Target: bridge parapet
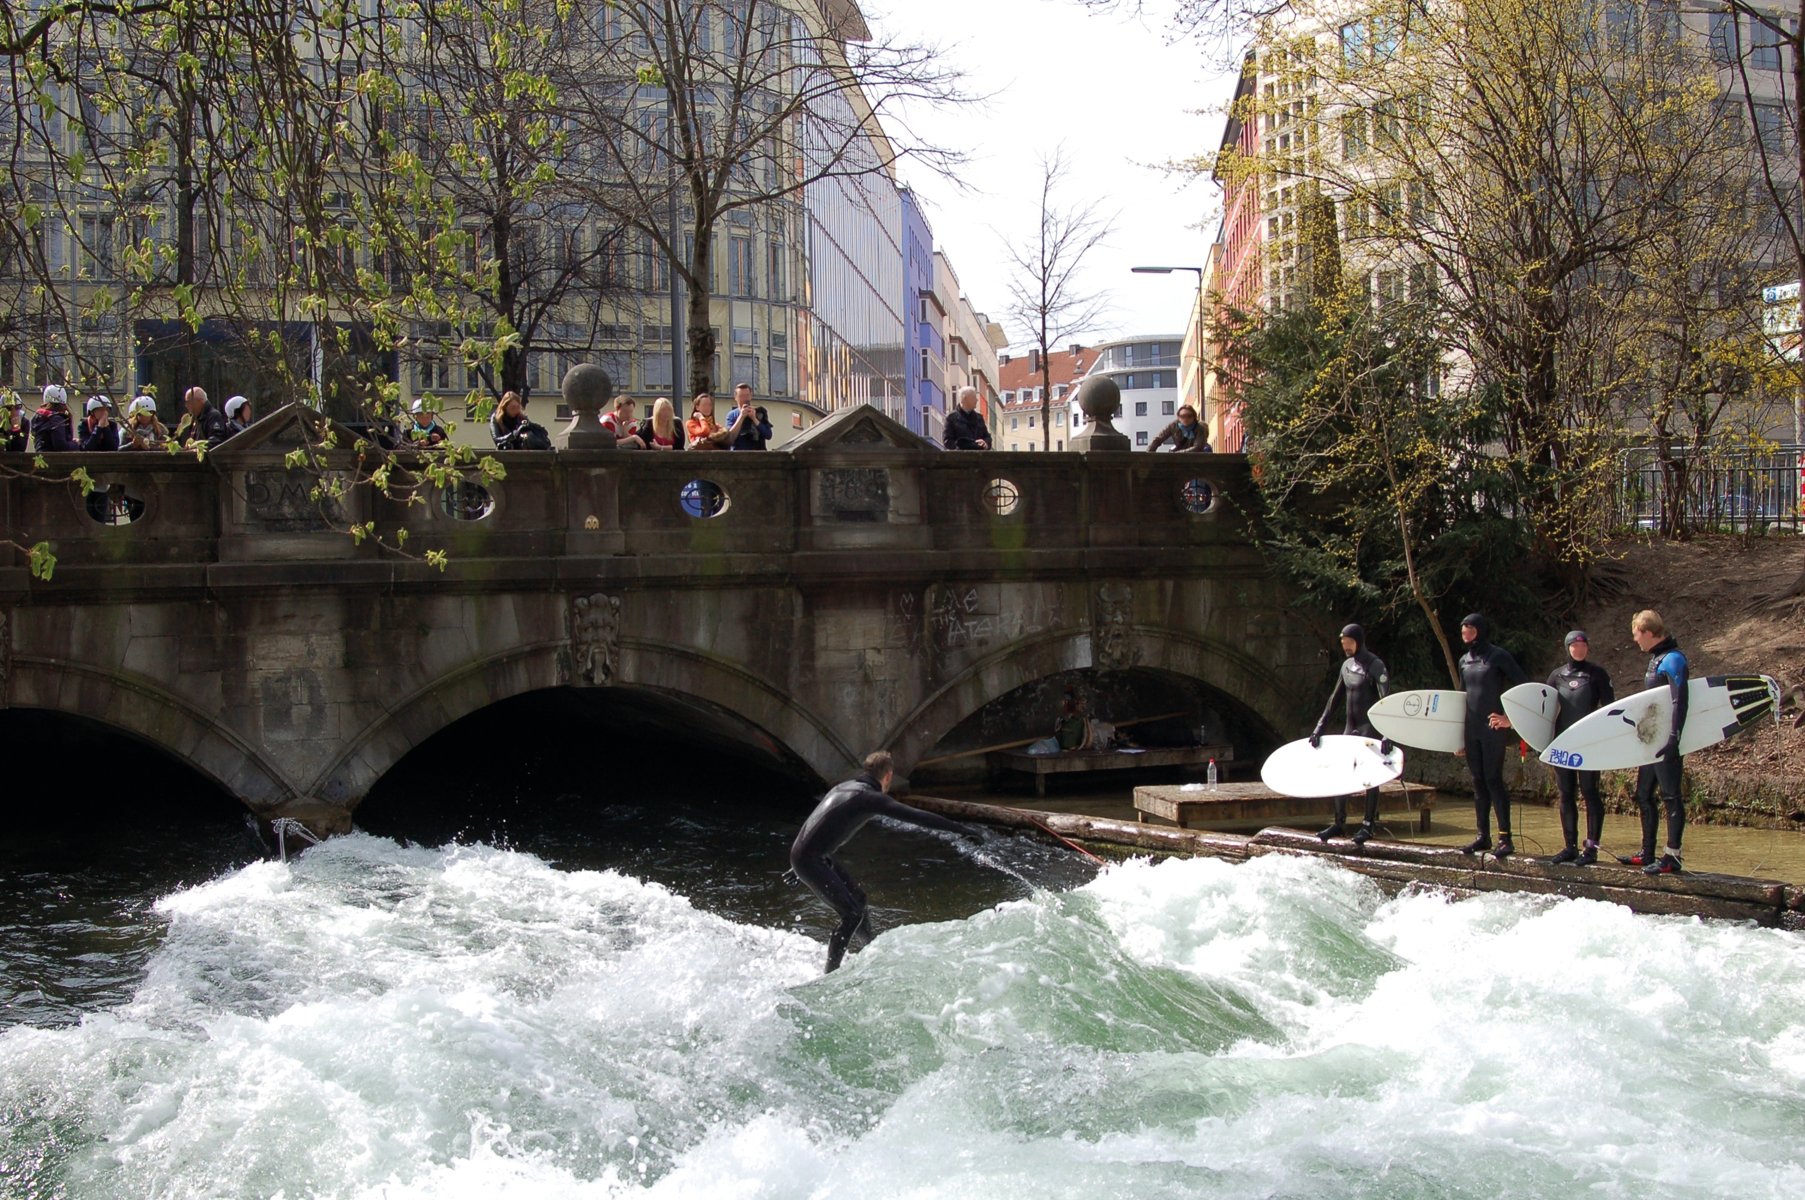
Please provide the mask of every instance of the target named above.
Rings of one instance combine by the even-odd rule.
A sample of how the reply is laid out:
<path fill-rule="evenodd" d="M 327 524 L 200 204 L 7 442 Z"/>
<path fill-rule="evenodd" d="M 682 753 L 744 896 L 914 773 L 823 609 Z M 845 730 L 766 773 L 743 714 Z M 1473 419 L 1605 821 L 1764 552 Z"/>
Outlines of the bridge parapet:
<path fill-rule="evenodd" d="M 844 771 L 872 746 L 891 746 L 905 771 L 958 723 L 1009 691 L 1060 672 L 1153 669 L 1201 682 L 1252 726 L 1274 731 L 1297 719 L 1323 663 L 1319 628 L 1287 618 L 1288 600 L 1253 541 L 1249 470 L 1237 455 L 941 453 L 869 408 L 836 414 L 782 453 L 577 451 L 501 453 L 505 479 L 403 505 L 354 488 L 335 510 L 312 497 L 313 477 L 282 465 L 292 440 L 280 411 L 203 460 L 136 454 L 55 456 L 53 470 L 81 464 L 103 485 L 100 504 L 67 486 L 14 478 L 0 483 L 0 514 L 15 537 L 52 540 L 60 561 L 51 581 L 29 579 L 21 558 L 0 567 L 0 703 L 81 713 L 170 747 L 265 815 L 300 815 L 318 828 L 342 827 L 368 788 L 406 752 L 459 718 L 515 694 L 555 687 L 644 688 L 741 722 L 786 763 L 826 778 Z M 339 532 L 349 522 L 370 520 L 384 530 L 407 529 L 407 551 L 446 550 L 444 572 Z M 355 469 L 348 451 L 322 459 L 326 471 Z"/>

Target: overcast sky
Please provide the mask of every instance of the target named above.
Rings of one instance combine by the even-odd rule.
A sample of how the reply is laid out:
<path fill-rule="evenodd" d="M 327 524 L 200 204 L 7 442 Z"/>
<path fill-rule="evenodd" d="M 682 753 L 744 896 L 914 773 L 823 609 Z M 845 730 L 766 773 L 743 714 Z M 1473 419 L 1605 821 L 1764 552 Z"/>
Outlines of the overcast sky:
<path fill-rule="evenodd" d="M 904 169 L 904 179 L 924 202 L 937 247 L 947 253 L 970 301 L 1020 339 L 1022 332 L 1007 320 L 1009 268 L 1004 246 L 1029 234 L 1037 220 L 1039 160 L 1062 144 L 1070 167 L 1061 208 L 1098 200 L 1101 213 L 1115 216 L 1113 235 L 1086 260 L 1087 287 L 1108 293 L 1112 309 L 1106 325 L 1081 340 L 1090 344 L 1111 336 L 1184 332 L 1198 278 L 1188 271 L 1163 276 L 1130 274 L 1135 265 L 1202 266 L 1220 217 L 1220 194 L 1213 184 L 1164 171 L 1159 164 L 1217 147 L 1233 82 L 1214 52 L 1189 42 L 1169 46 L 1159 27 L 1091 14 L 1073 0 L 865 0 L 862 6 L 881 37 L 945 45 L 976 91 L 995 95 L 982 110 L 913 117 L 923 135 L 956 146 L 972 156 L 963 193 L 919 169 Z"/>

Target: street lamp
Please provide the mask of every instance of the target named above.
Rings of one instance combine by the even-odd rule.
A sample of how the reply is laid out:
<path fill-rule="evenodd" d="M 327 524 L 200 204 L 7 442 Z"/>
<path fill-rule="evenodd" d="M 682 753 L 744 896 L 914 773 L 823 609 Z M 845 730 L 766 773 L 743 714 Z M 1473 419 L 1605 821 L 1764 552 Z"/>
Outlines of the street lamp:
<path fill-rule="evenodd" d="M 1204 406 L 1204 294 L 1205 268 L 1189 266 L 1136 266 L 1131 268 L 1132 273 L 1155 274 L 1169 274 L 1175 271 L 1187 271 L 1195 273 L 1198 279 L 1197 306 L 1197 331 L 1196 352 L 1198 361 L 1196 373 L 1197 389 L 1196 409 L 1199 422 L 1207 425 Z"/>

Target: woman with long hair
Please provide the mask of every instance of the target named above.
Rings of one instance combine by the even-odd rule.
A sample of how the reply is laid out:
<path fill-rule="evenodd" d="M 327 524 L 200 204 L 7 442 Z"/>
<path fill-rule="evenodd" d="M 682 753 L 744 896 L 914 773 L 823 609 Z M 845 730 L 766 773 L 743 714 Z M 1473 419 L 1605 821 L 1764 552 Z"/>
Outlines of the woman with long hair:
<path fill-rule="evenodd" d="M 683 426 L 676 420 L 673 403 L 666 397 L 658 397 L 654 402 L 649 420 L 640 426 L 639 433 L 648 449 L 659 450 L 683 449 L 685 444 Z"/>
<path fill-rule="evenodd" d="M 711 392 L 699 392 L 693 401 L 691 418 L 687 421 L 685 429 L 688 448 L 692 450 L 710 450 L 725 447 L 729 437 L 729 431 L 718 424 L 714 417 L 714 402 Z"/>

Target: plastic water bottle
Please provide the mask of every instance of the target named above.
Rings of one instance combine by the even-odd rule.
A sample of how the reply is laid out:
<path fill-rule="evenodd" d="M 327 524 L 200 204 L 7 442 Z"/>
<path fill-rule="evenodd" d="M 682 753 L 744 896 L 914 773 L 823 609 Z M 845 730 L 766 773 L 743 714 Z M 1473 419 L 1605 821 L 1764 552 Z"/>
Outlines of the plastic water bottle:
<path fill-rule="evenodd" d="M 1219 776 L 1216 760 L 1212 757 L 1207 763 L 1206 778 L 1207 785 L 1210 790 L 1217 790 Z"/>

